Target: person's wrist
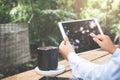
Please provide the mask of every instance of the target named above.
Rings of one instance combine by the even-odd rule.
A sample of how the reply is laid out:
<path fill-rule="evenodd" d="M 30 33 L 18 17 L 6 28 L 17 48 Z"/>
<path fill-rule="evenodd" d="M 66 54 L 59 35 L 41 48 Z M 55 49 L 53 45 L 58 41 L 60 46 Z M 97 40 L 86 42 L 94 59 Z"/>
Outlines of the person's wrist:
<path fill-rule="evenodd" d="M 66 56 L 67 61 L 68 60 L 68 56 L 71 54 L 75 53 L 75 51 L 69 51 Z"/>
<path fill-rule="evenodd" d="M 111 48 L 109 52 L 112 54 L 115 52 L 116 48 L 117 47 L 113 47 L 112 50 Z"/>

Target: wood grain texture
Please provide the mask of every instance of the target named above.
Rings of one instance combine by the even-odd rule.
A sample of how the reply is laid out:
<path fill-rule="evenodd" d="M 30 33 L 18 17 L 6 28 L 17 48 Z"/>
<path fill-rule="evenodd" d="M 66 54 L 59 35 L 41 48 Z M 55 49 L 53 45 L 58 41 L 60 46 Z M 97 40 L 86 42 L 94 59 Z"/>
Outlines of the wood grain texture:
<path fill-rule="evenodd" d="M 106 63 L 109 62 L 110 56 L 112 55 L 109 55 L 109 53 L 105 51 L 100 51 L 92 50 L 94 51 L 90 51 L 83 53 L 85 54 L 80 54 L 80 57 L 82 57 L 95 63 L 100 64 Z M 3 80 L 36 80 L 40 79 L 43 75 L 37 74 L 34 69 L 32 70 L 31 70 L 21 73 L 15 75 L 2 79 Z M 67 66 L 67 68 L 64 73 L 63 73 L 57 76 L 60 77 L 74 77 L 71 72 L 71 70 L 69 66 L 67 61 L 65 60 L 63 60 L 58 63 L 65 66 Z"/>

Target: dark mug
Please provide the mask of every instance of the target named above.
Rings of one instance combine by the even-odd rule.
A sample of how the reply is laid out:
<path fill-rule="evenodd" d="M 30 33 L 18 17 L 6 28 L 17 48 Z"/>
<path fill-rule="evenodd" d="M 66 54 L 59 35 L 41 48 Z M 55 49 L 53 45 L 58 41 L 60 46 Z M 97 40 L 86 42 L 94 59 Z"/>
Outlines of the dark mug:
<path fill-rule="evenodd" d="M 37 48 L 38 52 L 37 50 L 38 56 L 38 66 L 40 70 L 48 71 L 49 70 L 56 70 L 58 65 L 58 48 L 53 46 L 48 46 L 50 47 L 41 47 Z"/>

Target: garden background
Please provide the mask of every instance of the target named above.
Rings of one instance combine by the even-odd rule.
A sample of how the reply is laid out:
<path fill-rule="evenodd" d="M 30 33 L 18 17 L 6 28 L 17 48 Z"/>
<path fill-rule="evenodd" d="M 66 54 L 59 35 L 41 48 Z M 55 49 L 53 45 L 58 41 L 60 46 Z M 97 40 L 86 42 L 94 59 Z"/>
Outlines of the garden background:
<path fill-rule="evenodd" d="M 29 44 L 30 48 L 31 60 L 28 62 L 24 64 L 20 64 L 16 66 L 16 65 L 11 67 L 11 69 L 5 69 L 4 73 L 1 73 L 0 71 L 0 78 L 6 77 L 15 74 L 31 69 L 33 69 L 37 64 L 37 58 L 36 51 L 37 47 L 50 46 L 59 46 L 60 42 L 62 41 L 62 37 L 59 30 L 57 22 L 61 21 L 74 20 L 78 19 L 82 19 L 97 18 L 101 26 L 104 33 L 105 34 L 109 35 L 114 42 L 114 39 L 120 36 L 120 0 L 0 0 L 0 6 L 1 4 L 0 11 L 0 24 L 9 24 L 20 23 L 25 22 L 23 23 L 28 23 L 29 29 Z"/>

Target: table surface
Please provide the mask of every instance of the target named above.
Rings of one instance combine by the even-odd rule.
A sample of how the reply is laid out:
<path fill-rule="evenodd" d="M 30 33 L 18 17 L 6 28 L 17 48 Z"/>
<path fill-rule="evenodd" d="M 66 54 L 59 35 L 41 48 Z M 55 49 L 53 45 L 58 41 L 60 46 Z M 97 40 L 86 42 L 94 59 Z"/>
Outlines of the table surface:
<path fill-rule="evenodd" d="M 92 51 L 87 51 L 83 53 L 79 54 L 79 56 L 91 61 L 92 62 L 98 64 L 103 64 L 108 63 L 111 55 L 107 52 L 106 51 L 98 50 L 90 50 Z M 11 76 L 9 77 L 7 77 L 1 80 L 38 80 L 42 77 L 44 76 L 42 75 L 41 75 L 37 73 L 36 73 L 34 69 L 27 71 Z M 57 77 L 67 77 L 71 78 L 74 77 L 71 72 L 71 69 L 69 65 L 62 74 L 57 75 Z M 66 66 L 68 65 L 68 62 L 65 60 L 60 61 L 58 64 L 60 64 Z"/>

